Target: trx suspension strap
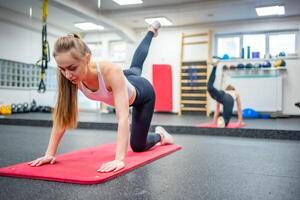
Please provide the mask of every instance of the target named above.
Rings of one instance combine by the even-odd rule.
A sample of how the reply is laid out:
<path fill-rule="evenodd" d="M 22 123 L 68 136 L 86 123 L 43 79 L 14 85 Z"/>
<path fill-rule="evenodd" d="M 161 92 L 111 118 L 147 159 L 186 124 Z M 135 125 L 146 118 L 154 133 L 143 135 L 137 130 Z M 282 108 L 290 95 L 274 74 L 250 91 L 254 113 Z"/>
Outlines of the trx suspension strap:
<path fill-rule="evenodd" d="M 46 86 L 44 80 L 45 80 L 46 70 L 48 66 L 48 62 L 50 61 L 50 53 L 49 44 L 47 40 L 47 25 L 48 7 L 48 0 L 43 0 L 42 13 L 42 21 L 43 25 L 42 32 L 42 57 L 37 63 L 38 66 L 41 67 L 40 80 L 39 86 L 38 88 L 38 92 L 43 93 L 46 91 Z"/>

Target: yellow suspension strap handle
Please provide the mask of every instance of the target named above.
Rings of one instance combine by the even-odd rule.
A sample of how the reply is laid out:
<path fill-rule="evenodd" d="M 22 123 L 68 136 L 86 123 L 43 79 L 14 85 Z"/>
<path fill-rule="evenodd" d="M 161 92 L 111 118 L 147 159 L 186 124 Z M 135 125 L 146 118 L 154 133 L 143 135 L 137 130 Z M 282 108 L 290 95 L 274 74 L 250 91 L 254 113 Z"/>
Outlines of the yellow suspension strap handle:
<path fill-rule="evenodd" d="M 47 22 L 48 12 L 48 0 L 43 0 L 42 11 L 42 19 L 43 23 L 46 23 Z"/>
<path fill-rule="evenodd" d="M 42 29 L 42 58 L 37 63 L 37 65 L 41 67 L 40 80 L 39 86 L 38 88 L 38 92 L 43 93 L 46 91 L 46 86 L 44 81 L 46 76 L 46 70 L 48 67 L 48 63 L 50 60 L 50 51 L 49 44 L 47 40 L 47 26 L 48 8 L 48 0 L 43 0 L 42 15 L 43 28 Z M 41 65 L 38 64 L 41 63 Z"/>

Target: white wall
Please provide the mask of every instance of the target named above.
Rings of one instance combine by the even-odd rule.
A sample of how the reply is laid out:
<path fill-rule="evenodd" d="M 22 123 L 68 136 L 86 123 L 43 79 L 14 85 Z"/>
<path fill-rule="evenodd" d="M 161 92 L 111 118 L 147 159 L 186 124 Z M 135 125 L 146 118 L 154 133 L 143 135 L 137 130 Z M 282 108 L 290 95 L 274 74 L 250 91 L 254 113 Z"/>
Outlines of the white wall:
<path fill-rule="evenodd" d="M 287 65 L 287 70 L 286 74 L 283 78 L 283 113 L 286 114 L 296 115 L 300 115 L 300 109 L 297 109 L 294 105 L 295 102 L 299 102 L 300 100 L 300 72 L 300 60 L 298 59 L 296 60 L 288 60 L 286 61 Z M 300 46 L 299 44 L 298 47 Z"/>
<path fill-rule="evenodd" d="M 41 58 L 42 52 L 41 53 L 42 44 L 41 33 L 27 29 L 11 24 L 5 23 L 7 22 L 0 21 L 0 58 L 17 61 L 27 63 L 34 63 Z M 52 50 L 54 42 L 56 38 L 48 34 L 48 39 L 50 46 L 50 50 Z M 53 66 L 55 65 L 54 59 L 51 56 L 51 61 L 49 64 Z"/>
<path fill-rule="evenodd" d="M 15 103 L 13 104 L 24 103 L 31 103 L 33 99 L 36 101 L 38 106 L 40 105 L 45 106 L 54 106 L 56 97 L 56 91 L 50 90 L 48 90 L 44 93 L 39 93 L 35 90 L 31 90 L 25 89 L 27 90 L 11 89 L 0 89 L 1 94 L 0 99 L 0 103 L 8 104 Z"/>
<path fill-rule="evenodd" d="M 33 30 L 24 28 L 17 25 L 11 24 L 0 20 L 0 58 L 10 60 L 22 62 L 27 63 L 35 63 L 41 56 L 41 40 L 41 33 Z M 38 93 L 37 90 L 7 89 L 0 89 L 0 102 L 9 103 L 21 103 L 30 102 L 34 99 L 37 101 L 38 105 L 47 105 L 52 106 L 54 105 L 55 97 L 56 92 L 52 90 L 48 90 L 42 94 Z M 52 50 L 54 42 L 56 38 L 48 34 L 48 39 L 50 46 L 50 50 Z M 51 62 L 48 64 L 51 66 L 55 66 L 54 60 L 51 55 Z"/>
<path fill-rule="evenodd" d="M 223 71 L 223 78 L 221 88 L 225 89 L 228 84 L 233 85 L 239 92 L 241 97 L 242 103 L 243 108 L 251 108 L 258 111 L 265 112 L 281 112 L 283 108 L 282 98 L 283 94 L 282 86 L 283 84 L 283 77 L 287 71 L 283 69 L 282 70 L 266 69 L 253 69 L 249 70 L 247 69 L 245 70 L 218 70 L 221 72 Z M 223 63 L 219 63 L 219 69 L 222 69 Z M 234 109 L 235 111 L 237 107 L 235 103 Z M 238 62 L 233 63 L 236 65 Z"/>
<path fill-rule="evenodd" d="M 152 83 L 152 64 L 168 64 L 172 66 L 172 73 L 173 91 L 172 89 L 173 95 L 173 111 L 177 111 L 179 108 L 179 73 L 180 51 L 180 33 L 181 32 L 177 31 L 161 30 L 157 38 L 153 38 L 149 51 L 147 58 L 145 61 L 142 75 L 147 78 Z M 139 36 L 141 37 L 138 42 L 139 43 L 145 34 L 145 32 L 141 32 Z M 135 47 L 139 44 L 136 44 L 135 46 Z"/>

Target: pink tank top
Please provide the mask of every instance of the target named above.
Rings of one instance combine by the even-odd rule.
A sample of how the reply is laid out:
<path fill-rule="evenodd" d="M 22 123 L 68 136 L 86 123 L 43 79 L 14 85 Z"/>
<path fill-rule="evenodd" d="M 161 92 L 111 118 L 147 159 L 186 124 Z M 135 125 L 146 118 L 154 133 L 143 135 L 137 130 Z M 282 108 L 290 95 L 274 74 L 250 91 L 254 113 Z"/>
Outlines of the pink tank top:
<path fill-rule="evenodd" d="M 112 106 L 114 106 L 114 101 L 113 92 L 107 90 L 103 77 L 101 73 L 100 68 L 98 62 L 96 62 L 96 63 L 98 74 L 99 89 L 96 91 L 91 91 L 90 89 L 86 88 L 84 84 L 81 81 L 78 85 L 78 87 L 85 96 L 92 100 L 100 101 Z M 125 77 L 126 85 L 128 93 L 128 101 L 129 101 L 133 93 L 134 88 L 130 82 Z"/>

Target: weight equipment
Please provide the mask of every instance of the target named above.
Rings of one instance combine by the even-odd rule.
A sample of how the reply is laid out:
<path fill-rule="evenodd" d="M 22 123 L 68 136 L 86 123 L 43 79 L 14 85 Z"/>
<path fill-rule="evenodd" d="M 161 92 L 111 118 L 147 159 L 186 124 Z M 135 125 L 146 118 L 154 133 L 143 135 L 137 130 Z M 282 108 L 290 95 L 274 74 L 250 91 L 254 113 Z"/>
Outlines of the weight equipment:
<path fill-rule="evenodd" d="M 249 69 L 253 68 L 253 64 L 249 63 L 248 62 L 245 66 L 245 68 Z"/>
<path fill-rule="evenodd" d="M 241 63 L 240 62 L 237 66 L 238 69 L 242 69 L 245 68 L 245 65 Z"/>
<path fill-rule="evenodd" d="M 274 63 L 274 67 L 282 67 L 286 66 L 286 62 L 282 59 L 277 59 Z"/>
<path fill-rule="evenodd" d="M 272 66 L 270 61 L 265 61 L 262 63 L 262 67 L 265 68 L 270 68 Z"/>

